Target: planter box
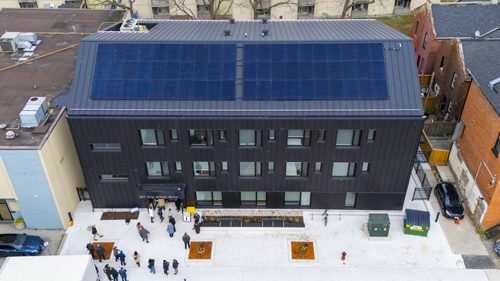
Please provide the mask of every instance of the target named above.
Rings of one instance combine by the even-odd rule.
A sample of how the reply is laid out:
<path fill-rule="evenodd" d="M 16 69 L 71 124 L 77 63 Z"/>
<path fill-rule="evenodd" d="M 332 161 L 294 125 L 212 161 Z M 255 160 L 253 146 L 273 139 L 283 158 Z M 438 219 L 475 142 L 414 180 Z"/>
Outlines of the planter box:
<path fill-rule="evenodd" d="M 258 227 L 285 227 L 289 228 L 291 227 L 302 228 L 306 227 L 304 223 L 286 223 L 281 219 L 263 219 L 262 223 L 257 222 L 251 223 L 242 223 L 242 220 L 237 218 L 224 218 L 217 222 L 209 222 L 211 223 L 203 222 L 200 227 Z"/>
<path fill-rule="evenodd" d="M 243 225 L 241 226 L 246 227 L 262 227 L 262 223 L 243 223 Z"/>
<path fill-rule="evenodd" d="M 16 229 L 20 230 L 25 228 L 26 227 L 24 221 L 18 224 L 14 224 L 16 228 Z"/>
<path fill-rule="evenodd" d="M 208 223 L 204 222 L 199 226 L 202 227 L 220 227 L 220 223 L 218 222 Z"/>
<path fill-rule="evenodd" d="M 305 227 L 305 224 L 303 223 L 285 223 L 285 227 Z"/>

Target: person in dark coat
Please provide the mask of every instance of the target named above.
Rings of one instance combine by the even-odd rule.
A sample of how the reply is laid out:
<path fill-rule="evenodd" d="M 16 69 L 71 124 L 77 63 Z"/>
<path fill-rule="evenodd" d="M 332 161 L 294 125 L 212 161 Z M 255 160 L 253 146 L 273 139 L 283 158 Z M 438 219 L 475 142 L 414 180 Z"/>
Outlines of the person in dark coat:
<path fill-rule="evenodd" d="M 117 262 L 119 258 L 118 255 L 120 251 L 116 246 L 113 248 L 113 254 L 115 258 L 115 262 Z"/>
<path fill-rule="evenodd" d="M 88 251 L 89 251 L 92 256 L 92 259 L 95 259 L 94 252 L 95 249 L 94 248 L 92 243 L 88 243 L 86 247 Z"/>
<path fill-rule="evenodd" d="M 168 275 L 169 266 L 169 262 L 168 262 L 165 260 L 163 260 L 163 264 L 164 274 L 167 275 Z"/>
<path fill-rule="evenodd" d="M 96 225 L 92 225 L 92 232 L 94 241 L 97 241 L 96 236 L 99 236 L 100 238 L 104 236 L 102 235 L 101 235 L 97 232 Z"/>
<path fill-rule="evenodd" d="M 174 234 L 174 228 L 172 224 L 170 222 L 167 228 L 167 232 L 169 233 L 170 238 L 172 238 Z"/>
<path fill-rule="evenodd" d="M 122 267 L 121 268 L 118 272 L 122 279 L 122 281 L 127 281 L 127 276 L 126 274 L 127 270 Z"/>
<path fill-rule="evenodd" d="M 139 234 L 142 238 L 142 235 L 141 235 L 140 231 L 142 227 L 141 223 L 139 221 L 136 226 Z"/>
<path fill-rule="evenodd" d="M 175 272 L 174 275 L 177 275 L 178 273 L 178 266 L 179 264 L 176 259 L 174 259 L 172 264 L 172 268 L 173 267 Z"/>
<path fill-rule="evenodd" d="M 196 212 L 193 216 L 195 222 L 198 221 L 200 221 L 200 215 L 197 213 Z"/>
<path fill-rule="evenodd" d="M 98 276 L 99 276 L 99 272 L 97 267 L 94 263 L 96 271 Z"/>
<path fill-rule="evenodd" d="M 185 233 L 182 237 L 183 242 L 184 240 L 185 249 L 189 249 L 188 248 L 190 249 L 190 237 L 187 233 L 186 231 Z"/>
<path fill-rule="evenodd" d="M 177 212 L 179 212 L 181 207 L 181 203 L 180 199 L 175 199 L 175 205 Z"/>
<path fill-rule="evenodd" d="M 155 260 L 150 258 L 148 261 L 148 268 L 150 269 L 150 273 L 156 274 L 154 273 L 156 273 L 155 268 L 155 264 L 154 266 Z"/>
<path fill-rule="evenodd" d="M 106 264 L 103 270 L 103 271 L 107 276 L 110 281 L 112 280 L 111 278 L 111 274 L 110 269 L 108 264 Z"/>
<path fill-rule="evenodd" d="M 99 258 L 99 262 L 102 262 L 102 259 L 105 259 L 104 255 L 105 251 L 105 249 L 101 246 L 99 245 L 101 244 L 98 244 L 96 250 L 96 252 Z"/>
<path fill-rule="evenodd" d="M 149 243 L 148 238 L 149 231 L 147 230 L 143 227 L 142 227 L 140 232 L 144 242 L 145 239 L 147 243 Z"/>
<path fill-rule="evenodd" d="M 125 259 L 126 255 L 122 252 L 124 251 L 120 251 L 120 254 L 119 252 L 118 257 L 120 260 L 121 265 L 126 266 Z"/>
<path fill-rule="evenodd" d="M 197 235 L 198 234 L 200 233 L 200 223 L 201 225 L 200 221 L 196 221 L 195 219 L 194 225 L 194 229 Z"/>
<path fill-rule="evenodd" d="M 161 224 L 164 220 L 163 212 L 161 208 L 158 208 L 158 215 L 161 221 Z"/>
<path fill-rule="evenodd" d="M 174 231 L 175 233 L 176 231 L 176 230 L 175 226 L 176 222 L 174 218 L 171 216 L 169 218 L 169 222 L 173 225 Z"/>
<path fill-rule="evenodd" d="M 115 268 L 114 270 L 114 267 L 111 267 L 110 272 L 113 278 L 113 281 L 118 281 L 118 272 Z"/>

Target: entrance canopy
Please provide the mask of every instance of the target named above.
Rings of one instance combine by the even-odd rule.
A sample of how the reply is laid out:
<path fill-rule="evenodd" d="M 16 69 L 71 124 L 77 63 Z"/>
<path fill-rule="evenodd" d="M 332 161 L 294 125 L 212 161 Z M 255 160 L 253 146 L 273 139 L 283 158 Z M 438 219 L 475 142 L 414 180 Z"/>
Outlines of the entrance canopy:
<path fill-rule="evenodd" d="M 185 199 L 185 184 L 139 184 L 136 191 L 137 195 L 140 199 Z"/>

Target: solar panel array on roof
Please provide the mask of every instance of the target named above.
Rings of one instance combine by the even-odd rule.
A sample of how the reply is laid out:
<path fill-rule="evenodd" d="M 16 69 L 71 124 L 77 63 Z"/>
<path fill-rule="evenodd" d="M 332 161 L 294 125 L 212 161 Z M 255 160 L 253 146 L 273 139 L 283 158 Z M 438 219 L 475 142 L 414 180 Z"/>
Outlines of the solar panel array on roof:
<path fill-rule="evenodd" d="M 236 44 L 99 44 L 96 59 L 91 94 L 91 99 L 235 99 L 236 49 Z"/>
<path fill-rule="evenodd" d="M 291 99 L 388 99 L 388 94 L 383 49 L 383 45 L 379 43 L 363 43 L 349 44 L 244 44 L 244 55 L 243 98 L 249 100 L 254 99 L 272 99 L 276 100 Z"/>

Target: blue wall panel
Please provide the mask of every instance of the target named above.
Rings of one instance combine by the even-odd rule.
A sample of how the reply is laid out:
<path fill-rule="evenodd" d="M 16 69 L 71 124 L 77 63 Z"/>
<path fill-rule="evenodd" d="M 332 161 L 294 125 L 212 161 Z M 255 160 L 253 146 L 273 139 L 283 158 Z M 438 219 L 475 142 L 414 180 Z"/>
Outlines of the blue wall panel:
<path fill-rule="evenodd" d="M 63 228 L 47 178 L 37 151 L 15 150 L 8 151 L 4 150 L 0 152 L 1 157 L 18 198 L 17 202 L 21 211 L 27 227 L 31 228 L 46 229 L 59 229 Z"/>

